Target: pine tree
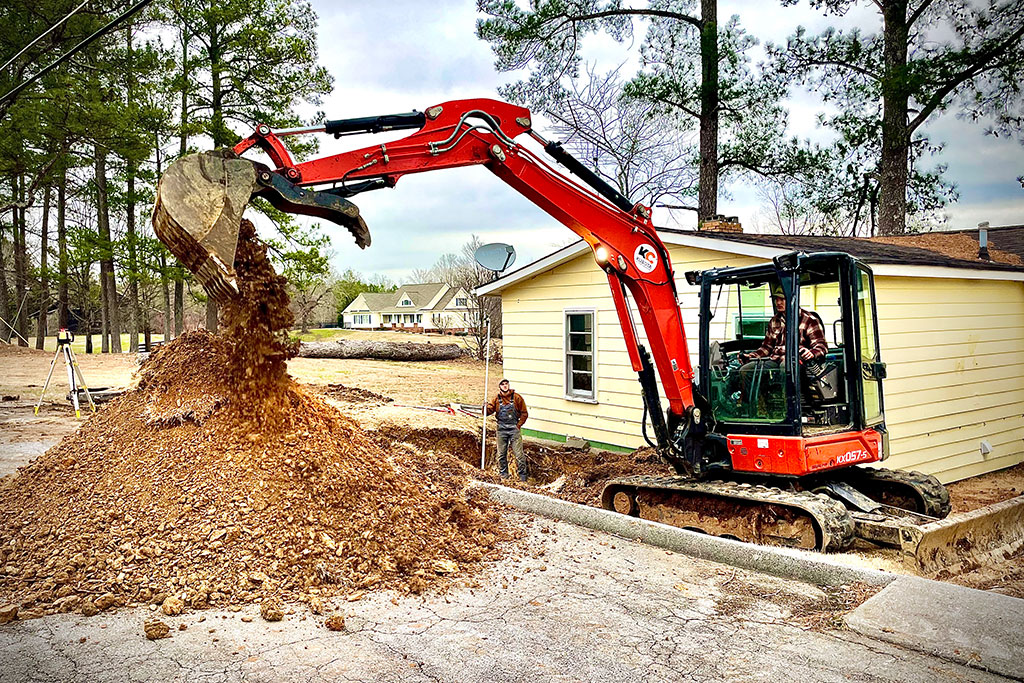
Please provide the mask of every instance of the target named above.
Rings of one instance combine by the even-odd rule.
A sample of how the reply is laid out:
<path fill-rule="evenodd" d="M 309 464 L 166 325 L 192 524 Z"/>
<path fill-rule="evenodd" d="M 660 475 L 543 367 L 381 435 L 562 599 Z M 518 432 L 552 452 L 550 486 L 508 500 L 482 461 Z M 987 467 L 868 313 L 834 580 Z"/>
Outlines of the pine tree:
<path fill-rule="evenodd" d="M 989 122 L 989 133 L 1019 136 L 1024 120 L 1024 100 L 1020 88 L 1024 75 L 1024 2 L 999 0 L 981 4 L 963 0 L 877 0 L 882 30 L 876 34 L 829 29 L 817 36 L 808 36 L 801 27 L 784 46 L 770 46 L 778 70 L 794 81 L 811 85 L 840 111 L 827 122 L 839 132 L 848 153 L 853 187 L 864 186 L 860 196 L 877 195 L 879 233 L 896 235 L 907 231 L 907 215 L 941 206 L 956 193 L 941 180 L 942 166 L 933 171 L 921 170 L 921 157 L 941 151 L 941 146 L 929 141 L 923 130 L 927 122 L 943 111 L 956 110 L 966 119 Z M 854 4 L 853 0 L 813 0 L 812 6 L 840 16 Z"/>

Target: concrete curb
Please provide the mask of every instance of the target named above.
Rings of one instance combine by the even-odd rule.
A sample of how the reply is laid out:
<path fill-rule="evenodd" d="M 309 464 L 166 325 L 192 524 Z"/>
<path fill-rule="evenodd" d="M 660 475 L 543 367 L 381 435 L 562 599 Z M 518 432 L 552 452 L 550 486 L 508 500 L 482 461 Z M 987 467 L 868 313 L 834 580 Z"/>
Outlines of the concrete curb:
<path fill-rule="evenodd" d="M 950 661 L 1024 680 L 1024 609 L 1024 600 L 922 578 L 847 566 L 831 560 L 828 555 L 785 548 L 761 546 L 715 537 L 512 488 L 479 482 L 493 500 L 523 511 L 636 540 L 686 555 L 826 587 L 859 582 L 883 588 L 845 618 L 848 626 L 855 632 Z"/>
<path fill-rule="evenodd" d="M 818 585 L 831 586 L 859 582 L 871 585 L 885 586 L 897 579 L 897 575 L 882 571 L 848 566 L 830 560 L 827 555 L 786 548 L 755 546 L 742 542 L 707 535 L 610 511 L 573 503 L 535 493 L 487 483 L 478 482 L 488 493 L 491 499 L 527 512 L 632 539 L 686 555 L 786 578 L 797 579 Z"/>

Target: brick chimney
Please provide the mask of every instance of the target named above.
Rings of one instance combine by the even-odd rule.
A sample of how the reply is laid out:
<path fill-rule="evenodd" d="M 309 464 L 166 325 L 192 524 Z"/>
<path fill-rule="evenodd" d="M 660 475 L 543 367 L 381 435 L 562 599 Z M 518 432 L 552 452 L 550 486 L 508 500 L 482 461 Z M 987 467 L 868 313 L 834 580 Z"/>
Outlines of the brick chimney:
<path fill-rule="evenodd" d="M 721 215 L 715 215 L 709 220 L 705 221 L 698 226 L 698 231 L 703 232 L 713 232 L 742 233 L 743 231 L 740 223 L 738 217 L 734 216 L 729 217 Z"/>

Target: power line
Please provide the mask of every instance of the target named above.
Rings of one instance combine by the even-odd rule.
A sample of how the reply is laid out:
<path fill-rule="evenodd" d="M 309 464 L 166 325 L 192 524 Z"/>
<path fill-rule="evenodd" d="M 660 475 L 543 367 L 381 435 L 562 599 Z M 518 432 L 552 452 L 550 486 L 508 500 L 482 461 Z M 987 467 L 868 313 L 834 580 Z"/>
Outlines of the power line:
<path fill-rule="evenodd" d="M 84 0 L 81 3 L 63 18 L 34 39 L 0 68 L 0 72 L 11 65 L 14 61 L 37 43 L 43 38 L 57 28 L 75 14 L 90 1 Z"/>
<path fill-rule="evenodd" d="M 6 104 L 26 88 L 100 37 L 114 29 L 122 22 L 135 14 L 152 0 L 141 0 L 118 17 L 83 40 L 69 51 L 28 79 L 4 95 L 0 100 L 0 105 Z"/>

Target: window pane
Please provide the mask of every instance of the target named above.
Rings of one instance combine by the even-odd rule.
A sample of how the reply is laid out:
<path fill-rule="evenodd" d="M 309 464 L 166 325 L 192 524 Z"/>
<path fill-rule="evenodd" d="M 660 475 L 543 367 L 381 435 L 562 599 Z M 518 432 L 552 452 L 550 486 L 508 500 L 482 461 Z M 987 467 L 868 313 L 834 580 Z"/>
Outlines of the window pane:
<path fill-rule="evenodd" d="M 591 312 L 565 313 L 565 347 L 566 351 L 565 362 L 565 388 L 567 396 L 591 399 L 595 398 L 594 337 L 594 314 Z"/>
<path fill-rule="evenodd" d="M 733 422 L 772 423 L 784 421 L 786 417 L 786 376 L 785 369 L 768 364 L 759 365 L 755 363 L 744 364 L 744 373 L 739 371 L 740 366 L 734 363 L 727 366 L 712 368 L 710 374 L 709 397 L 715 419 Z"/>
<path fill-rule="evenodd" d="M 592 314 L 587 313 L 585 314 L 569 314 L 569 328 L 570 332 L 591 332 L 592 328 Z"/>
<path fill-rule="evenodd" d="M 592 335 L 588 333 L 570 333 L 569 338 L 569 351 L 588 352 L 592 351 Z"/>
<path fill-rule="evenodd" d="M 572 388 L 574 392 L 593 394 L 593 378 L 591 373 L 572 372 Z"/>
<path fill-rule="evenodd" d="M 859 316 L 859 329 L 861 362 L 865 364 L 877 361 L 878 357 L 875 341 L 875 325 L 870 278 L 866 272 L 860 270 L 857 297 L 857 305 Z M 864 418 L 867 425 L 878 421 L 881 417 L 881 391 L 880 380 L 868 378 L 867 372 L 862 372 Z"/>
<path fill-rule="evenodd" d="M 571 368 L 573 371 L 586 372 L 592 372 L 592 357 L 588 355 L 570 356 L 571 362 Z"/>

